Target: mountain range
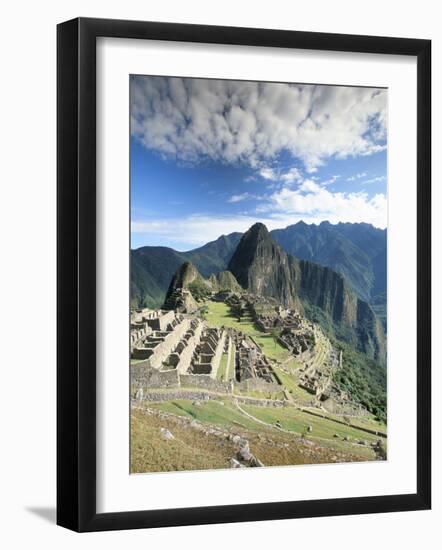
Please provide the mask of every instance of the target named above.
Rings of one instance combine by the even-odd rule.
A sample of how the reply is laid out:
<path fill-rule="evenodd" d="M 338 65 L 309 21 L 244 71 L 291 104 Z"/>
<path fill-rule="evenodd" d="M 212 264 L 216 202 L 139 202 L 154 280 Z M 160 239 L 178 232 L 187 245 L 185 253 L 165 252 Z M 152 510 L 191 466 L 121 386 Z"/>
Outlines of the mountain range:
<path fill-rule="evenodd" d="M 301 221 L 284 229 L 277 229 L 269 232 L 273 239 L 285 252 L 302 260 L 308 260 L 330 268 L 342 275 L 360 298 L 370 304 L 386 326 L 386 292 L 387 232 L 365 223 L 339 223 L 334 225 L 328 222 L 310 225 Z M 196 249 L 186 252 L 178 252 L 168 247 L 142 247 L 131 251 L 131 303 L 135 306 L 142 305 L 157 307 L 162 304 L 171 279 L 180 265 L 187 261 L 191 261 L 205 278 L 225 270 L 241 238 L 242 233 L 231 233 Z"/>
<path fill-rule="evenodd" d="M 187 252 L 179 252 L 163 247 L 143 247 L 132 252 L 131 277 L 131 305 L 157 307 L 163 303 L 169 284 L 173 285 L 174 278 L 210 277 L 227 270 L 233 274 L 240 285 L 249 292 L 273 297 L 287 306 L 296 306 L 309 318 L 320 323 L 338 338 L 346 341 L 367 355 L 383 362 L 385 358 L 385 336 L 382 327 L 371 306 L 356 293 L 354 288 L 344 276 L 327 266 L 293 256 L 285 251 L 276 241 L 283 239 L 287 246 L 303 248 L 305 254 L 322 250 L 324 241 L 338 241 L 335 249 L 347 250 L 346 241 L 353 242 L 324 224 L 315 227 L 321 229 L 320 234 L 310 233 L 310 239 L 306 238 L 305 224 L 297 224 L 286 229 L 284 234 L 279 231 L 269 233 L 264 225 L 257 223 L 243 235 L 236 233 L 224 236 L 197 249 Z M 351 250 L 364 244 L 356 230 L 350 237 L 355 241 L 360 240 L 358 245 L 354 244 Z M 381 239 L 375 233 L 374 242 L 379 249 L 373 256 L 379 255 L 382 248 Z M 355 263 L 351 264 L 343 253 L 341 264 L 355 269 Z M 347 231 L 346 224 L 341 224 L 343 234 Z M 368 280 L 375 281 L 375 275 Z"/>
<path fill-rule="evenodd" d="M 308 260 L 329 267 L 338 273 L 342 275 L 361 299 L 371 304 L 386 327 L 387 241 L 387 231 L 376 228 L 370 224 L 362 223 L 344 223 L 332 224 L 326 221 L 317 225 L 313 224 L 309 225 L 301 221 L 284 229 L 278 229 L 271 232 L 272 238 L 288 253 L 300 259 Z"/>

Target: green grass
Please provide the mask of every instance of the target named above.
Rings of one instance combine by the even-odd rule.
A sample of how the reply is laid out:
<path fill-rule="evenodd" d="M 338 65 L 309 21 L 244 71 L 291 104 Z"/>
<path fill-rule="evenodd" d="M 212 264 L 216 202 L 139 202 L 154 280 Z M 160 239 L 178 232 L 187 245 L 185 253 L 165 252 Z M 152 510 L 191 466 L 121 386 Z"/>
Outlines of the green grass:
<path fill-rule="evenodd" d="M 262 425 L 248 418 L 230 404 L 228 400 L 224 401 L 224 405 L 217 401 L 212 400 L 202 402 L 198 405 L 194 405 L 190 400 L 177 400 L 176 401 L 164 402 L 150 405 L 151 407 L 180 416 L 185 416 L 193 418 L 199 421 L 218 425 L 223 427 L 238 426 L 249 429 L 262 431 Z"/>
<path fill-rule="evenodd" d="M 222 380 L 226 380 L 227 378 L 227 367 L 228 355 L 227 353 L 223 353 L 217 373 L 217 379 Z"/>
<path fill-rule="evenodd" d="M 378 437 L 349 426 L 345 426 L 334 421 L 313 416 L 309 414 L 291 407 L 277 409 L 245 405 L 240 405 L 244 410 L 258 419 L 273 425 L 278 421 L 283 429 L 299 434 L 303 434 L 310 425 L 313 429 L 309 436 L 333 440 L 336 433 L 340 438 L 348 437 L 359 440 L 374 441 L 378 439 Z"/>
<path fill-rule="evenodd" d="M 303 367 L 303 362 L 298 359 L 297 359 L 294 357 L 293 356 L 290 360 L 284 363 L 285 367 L 289 369 L 294 372 L 295 372 L 301 368 Z"/>
<path fill-rule="evenodd" d="M 335 434 L 342 438 L 349 437 L 353 440 L 375 441 L 379 437 L 359 430 L 355 427 L 343 425 L 328 419 L 316 417 L 293 407 L 272 408 L 241 404 L 242 409 L 256 418 L 273 426 L 279 421 L 281 428 L 299 435 L 305 433 L 308 426 L 312 426 L 313 430 L 308 437 L 313 439 L 318 438 L 336 441 Z M 174 401 L 151 404 L 151 407 L 179 416 L 189 417 L 202 422 L 220 426 L 224 428 L 239 427 L 262 433 L 273 429 L 266 427 L 243 414 L 229 400 L 223 401 L 224 405 L 214 400 L 206 401 L 196 404 L 188 400 L 178 400 Z"/>
<path fill-rule="evenodd" d="M 387 434 L 387 427 L 384 423 L 379 421 L 372 414 L 368 417 L 348 417 L 352 426 L 365 428 L 378 431 Z M 326 413 L 328 417 L 342 421 L 344 421 L 345 415 L 335 415 L 330 413 Z"/>
<path fill-rule="evenodd" d="M 298 385 L 298 380 L 295 375 L 291 375 L 287 373 L 276 367 L 274 367 L 274 371 L 280 380 L 282 384 L 290 393 L 295 400 L 302 403 L 307 404 L 311 403 L 314 398 L 315 397 Z"/>
<path fill-rule="evenodd" d="M 223 326 L 241 331 L 246 334 L 252 337 L 261 348 L 262 352 L 269 358 L 281 362 L 289 358 L 289 352 L 273 339 L 271 335 L 265 334 L 257 329 L 250 316 L 244 316 L 239 322 L 237 318 L 230 315 L 230 309 L 227 304 L 220 302 L 212 302 L 210 301 L 206 303 L 208 309 L 207 318 L 207 322 L 210 326 L 219 327 Z"/>

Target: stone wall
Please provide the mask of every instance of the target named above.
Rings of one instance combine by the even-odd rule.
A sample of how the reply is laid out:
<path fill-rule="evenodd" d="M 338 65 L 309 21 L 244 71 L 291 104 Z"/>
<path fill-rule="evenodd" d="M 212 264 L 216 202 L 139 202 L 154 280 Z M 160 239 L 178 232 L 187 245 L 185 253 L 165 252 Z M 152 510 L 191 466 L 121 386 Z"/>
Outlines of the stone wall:
<path fill-rule="evenodd" d="M 165 336 L 163 341 L 158 343 L 158 344 L 153 350 L 153 354 L 149 357 L 150 365 L 155 368 L 160 368 L 165 361 L 184 335 L 191 325 L 189 319 L 185 319 Z"/>
<path fill-rule="evenodd" d="M 194 332 L 194 335 L 190 337 L 185 348 L 180 355 L 179 361 L 177 365 L 177 369 L 180 374 L 185 374 L 190 366 L 193 354 L 196 346 L 200 342 L 201 335 L 203 328 L 203 323 L 199 322 Z"/>
<path fill-rule="evenodd" d="M 152 315 L 144 318 L 152 329 L 152 330 L 163 331 L 167 329 L 168 325 L 174 321 L 175 315 L 174 311 L 157 311 L 156 315 Z"/>
<path fill-rule="evenodd" d="M 226 382 L 212 378 L 208 375 L 180 375 L 180 383 L 182 387 L 195 387 L 203 389 L 220 393 L 232 393 L 233 387 L 232 383 L 230 381 Z"/>
<path fill-rule="evenodd" d="M 149 365 L 147 360 L 131 366 L 130 370 L 131 386 L 133 391 L 136 391 L 139 387 L 144 389 L 154 387 L 158 388 L 173 387 L 179 387 L 179 379 L 178 372 L 174 370 L 161 371 L 150 366 Z"/>
<path fill-rule="evenodd" d="M 138 344 L 138 343 L 152 332 L 152 330 L 147 323 L 132 323 L 130 329 L 130 335 L 131 349 Z"/>
<path fill-rule="evenodd" d="M 180 400 L 184 399 L 194 401 L 201 401 L 213 399 L 217 399 L 218 395 L 211 395 L 203 391 L 194 390 L 182 391 L 172 391 L 164 392 L 152 390 L 144 391 L 142 395 L 140 393 L 136 399 L 135 397 L 135 393 L 133 397 L 135 401 L 143 401 L 156 402 L 167 401 Z"/>
<path fill-rule="evenodd" d="M 224 346 L 225 342 L 226 332 L 223 330 L 220 335 L 216 348 L 215 353 L 211 361 L 211 374 L 210 372 L 211 377 L 215 379 L 217 374 L 218 369 L 220 364 L 222 355 L 224 350 Z"/>
<path fill-rule="evenodd" d="M 276 383 L 269 383 L 262 379 L 258 378 L 250 378 L 239 382 L 234 382 L 235 389 L 237 389 L 240 391 L 259 391 L 278 392 L 283 391 L 284 387 Z"/>
<path fill-rule="evenodd" d="M 244 396 L 235 396 L 236 401 L 242 404 L 255 406 L 266 407 L 276 407 L 276 408 L 288 406 L 287 401 L 278 400 L 256 399 Z"/>
<path fill-rule="evenodd" d="M 353 416 L 364 417 L 369 417 L 370 415 L 369 411 L 363 407 L 358 405 L 351 402 L 339 402 L 332 398 L 331 398 L 320 404 L 328 412 L 334 414 L 342 416 L 346 415 L 351 417 Z"/>

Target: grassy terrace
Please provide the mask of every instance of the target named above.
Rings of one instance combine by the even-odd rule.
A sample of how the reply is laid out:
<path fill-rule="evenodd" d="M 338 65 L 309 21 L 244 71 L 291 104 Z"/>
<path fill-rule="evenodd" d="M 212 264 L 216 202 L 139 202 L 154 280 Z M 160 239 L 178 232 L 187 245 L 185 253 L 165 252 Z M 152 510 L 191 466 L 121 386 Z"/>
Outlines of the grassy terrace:
<path fill-rule="evenodd" d="M 227 398 L 223 405 L 218 401 L 207 401 L 197 405 L 187 400 L 178 400 L 170 402 L 164 402 L 150 405 L 151 407 L 180 416 L 186 416 L 195 419 L 199 421 L 218 425 L 226 428 L 233 425 L 234 426 L 256 430 L 261 430 L 263 426 L 243 414 L 229 403 Z"/>
<path fill-rule="evenodd" d="M 282 362 L 290 358 L 289 352 L 278 343 L 274 341 L 271 336 L 263 333 L 256 328 L 250 316 L 244 316 L 239 322 L 237 318 L 230 316 L 229 306 L 225 303 L 211 302 L 207 302 L 208 312 L 206 318 L 209 325 L 215 327 L 219 327 L 223 326 L 239 330 L 252 337 L 261 348 L 264 354 L 271 359 Z"/>
<path fill-rule="evenodd" d="M 360 446 L 354 447 L 353 443 L 362 440 L 369 442 L 376 441 L 378 437 L 359 430 L 357 428 L 336 423 L 331 419 L 326 419 L 314 417 L 293 407 L 275 408 L 260 407 L 241 404 L 241 409 L 250 415 L 245 414 L 227 397 L 223 402 L 213 400 L 196 404 L 188 400 L 180 400 L 151 404 L 149 406 L 177 416 L 182 416 L 194 419 L 198 421 L 241 433 L 242 430 L 247 430 L 250 434 L 254 433 L 258 437 L 290 437 L 290 435 L 277 429 L 276 424 L 297 437 L 301 435 L 337 451 L 356 453 L 360 458 L 373 459 L 371 448 Z M 312 432 L 307 434 L 307 427 L 312 426 Z M 343 441 L 346 436 L 351 441 Z"/>
<path fill-rule="evenodd" d="M 348 437 L 354 440 L 376 441 L 379 437 L 360 430 L 353 426 L 347 426 L 334 422 L 332 418 L 326 419 L 313 416 L 294 407 L 274 408 L 241 404 L 241 408 L 255 418 L 270 425 L 268 428 L 244 414 L 227 398 L 221 402 L 213 400 L 195 404 L 188 400 L 180 400 L 151 404 L 150 407 L 180 416 L 186 416 L 202 422 L 218 425 L 225 428 L 233 425 L 261 432 L 273 429 L 277 422 L 284 429 L 298 435 L 303 434 L 310 425 L 313 429 L 308 438 L 317 438 L 335 440 L 335 433 L 341 438 Z"/>
<path fill-rule="evenodd" d="M 303 404 L 310 404 L 314 398 L 309 392 L 302 388 L 298 385 L 298 381 L 296 375 L 292 375 L 287 373 L 276 367 L 274 367 L 275 374 L 276 374 L 283 385 L 296 401 Z"/>
<path fill-rule="evenodd" d="M 378 437 L 359 430 L 355 427 L 339 424 L 330 419 L 326 419 L 315 417 L 292 407 L 280 408 L 270 408 L 244 405 L 240 405 L 244 410 L 256 418 L 269 424 L 274 424 L 278 421 L 283 429 L 299 434 L 304 433 L 309 425 L 314 429 L 309 436 L 327 439 L 334 439 L 335 433 L 341 438 L 347 437 L 358 440 L 377 441 Z"/>
<path fill-rule="evenodd" d="M 228 353 L 223 353 L 217 373 L 217 378 L 220 380 L 228 380 Z"/>
<path fill-rule="evenodd" d="M 232 433 L 240 434 L 249 441 L 252 452 L 268 466 L 328 463 L 367 460 L 374 460 L 375 456 L 372 450 L 367 446 L 357 445 L 338 439 L 316 439 L 313 434 L 308 437 L 308 444 L 294 433 L 289 433 L 262 424 L 242 413 L 226 400 L 225 405 L 212 402 L 194 406 L 187 401 L 176 401 L 155 406 L 174 414 L 167 418 L 146 414 L 141 410 L 133 410 L 131 414 L 131 472 L 142 472 L 188 470 L 199 470 L 229 467 L 229 459 L 237 453 L 233 443 L 226 438 L 204 433 L 181 424 L 176 420 L 179 415 L 227 428 Z M 161 428 L 170 430 L 175 438 L 166 442 L 161 436 Z"/>
<path fill-rule="evenodd" d="M 377 431 L 386 435 L 387 433 L 387 426 L 375 418 L 373 414 L 367 417 L 349 417 L 345 415 L 336 415 L 331 413 L 327 413 L 327 416 L 331 419 L 335 419 L 341 421 L 345 421 L 346 417 L 348 419 L 350 424 L 354 427 L 358 427 L 365 428 Z"/>

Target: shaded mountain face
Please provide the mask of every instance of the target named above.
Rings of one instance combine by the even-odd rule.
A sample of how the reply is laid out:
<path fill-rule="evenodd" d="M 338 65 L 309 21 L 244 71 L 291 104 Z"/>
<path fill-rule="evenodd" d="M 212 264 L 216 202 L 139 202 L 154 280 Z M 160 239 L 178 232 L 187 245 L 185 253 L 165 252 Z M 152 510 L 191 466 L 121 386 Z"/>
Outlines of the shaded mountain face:
<path fill-rule="evenodd" d="M 340 223 L 333 225 L 328 222 L 323 222 L 318 225 L 307 225 L 303 221 L 285 228 L 272 231 L 271 236 L 286 252 L 298 258 L 312 261 L 331 268 L 342 275 L 353 288 L 360 298 L 368 302 L 377 301 L 377 305 L 382 304 L 382 298 L 377 297 L 386 292 L 386 257 L 387 235 L 386 231 L 376 228 L 369 224 L 361 223 Z"/>
<path fill-rule="evenodd" d="M 160 307 L 163 303 L 171 280 L 179 267 L 187 261 L 191 261 L 203 277 L 208 277 L 212 274 L 217 274 L 225 270 L 230 259 L 242 235 L 241 233 L 232 233 L 227 236 L 223 235 L 216 240 L 194 250 L 186 252 L 179 252 L 167 247 L 143 247 L 131 251 L 131 307 Z"/>
<path fill-rule="evenodd" d="M 228 265 L 229 271 L 233 273 L 240 285 L 245 289 L 254 294 L 275 297 L 282 305 L 291 306 L 297 302 L 292 271 L 291 260 L 288 256 L 272 239 L 266 227 L 260 223 L 255 223 L 242 237 Z"/>
<path fill-rule="evenodd" d="M 333 333 L 337 338 L 352 344 L 355 348 L 382 363 L 386 361 L 386 342 L 384 329 L 381 322 L 370 305 L 358 297 L 342 276 L 331 269 L 309 261 L 293 259 L 293 268 L 296 275 L 296 291 L 303 306 L 305 315 L 311 320 L 320 324 L 329 332 Z"/>
<path fill-rule="evenodd" d="M 331 269 L 312 262 L 297 259 L 289 255 L 277 244 L 273 241 L 272 237 L 263 224 L 255 224 L 245 233 L 229 263 L 229 269 L 243 287 L 251 293 L 271 296 L 287 306 L 293 306 L 302 310 L 306 316 L 320 323 L 340 338 L 350 343 L 368 355 L 383 362 L 385 358 L 385 339 L 382 326 L 370 306 L 358 297 L 341 275 Z"/>

